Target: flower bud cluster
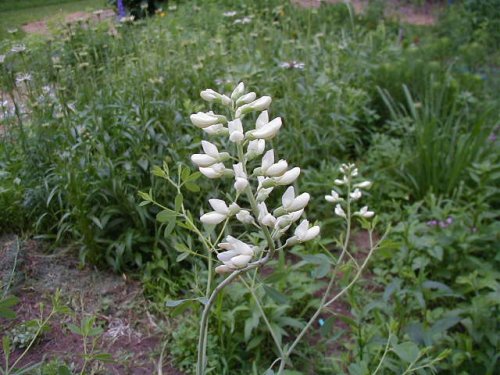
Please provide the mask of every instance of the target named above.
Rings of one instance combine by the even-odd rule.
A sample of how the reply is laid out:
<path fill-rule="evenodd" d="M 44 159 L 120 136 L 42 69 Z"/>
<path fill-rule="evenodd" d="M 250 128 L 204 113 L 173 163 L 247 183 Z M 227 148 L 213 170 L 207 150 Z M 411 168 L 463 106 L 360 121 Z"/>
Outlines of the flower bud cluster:
<path fill-rule="evenodd" d="M 274 149 L 266 150 L 266 141 L 275 138 L 282 126 L 281 117 L 270 119 L 268 110 L 272 100 L 268 95 L 258 98 L 255 92 L 246 93 L 244 84 L 240 82 L 230 95 L 221 94 L 211 89 L 203 90 L 200 95 L 205 101 L 225 107 L 231 114 L 231 119 L 213 112 L 199 112 L 190 116 L 191 122 L 210 136 L 216 136 L 226 138 L 227 151 L 220 152 L 216 144 L 204 140 L 201 143 L 204 153 L 191 155 L 191 160 L 206 177 L 214 179 L 225 177 L 234 177 L 235 200 L 229 204 L 219 199 L 209 199 L 213 211 L 204 214 L 199 218 L 204 224 L 217 225 L 233 217 L 243 224 L 256 226 L 262 231 L 269 234 L 268 239 L 275 241 L 282 237 L 294 223 L 299 221 L 311 197 L 308 193 L 297 194 L 292 185 L 299 176 L 301 171 L 299 167 L 290 167 L 286 160 L 277 158 Z M 218 245 L 223 252 L 218 253 L 218 258 L 223 264 L 216 268 L 216 272 L 225 273 L 246 267 L 252 260 L 256 252 L 255 248 L 231 236 L 227 236 L 226 241 Z M 283 242 L 288 245 L 309 241 L 319 235 L 320 230 L 319 226 L 311 226 L 307 220 L 302 220 L 293 233 Z M 270 211 L 265 203 L 267 199 L 273 191 L 282 186 L 288 186 L 281 198 L 282 205 Z M 260 112 L 253 126 L 243 125 L 245 116 L 254 112 Z M 236 201 L 246 195 L 248 207 L 243 209 Z M 275 245 L 267 243 L 269 248 Z"/>
<path fill-rule="evenodd" d="M 343 175 L 341 179 L 335 179 L 333 184 L 337 185 L 332 189 L 331 194 L 325 196 L 325 200 L 336 205 L 334 211 L 336 215 L 343 218 L 348 218 L 345 209 L 350 203 L 361 199 L 365 190 L 369 189 L 372 185 L 372 181 L 360 180 L 358 177 L 358 170 L 354 164 L 342 164 L 339 169 L 342 175 Z M 368 219 L 372 218 L 376 213 L 373 211 L 369 211 L 368 206 L 364 206 L 358 211 L 354 212 L 352 216 L 356 216 Z M 346 191 L 343 198 L 341 191 L 344 187 Z"/>

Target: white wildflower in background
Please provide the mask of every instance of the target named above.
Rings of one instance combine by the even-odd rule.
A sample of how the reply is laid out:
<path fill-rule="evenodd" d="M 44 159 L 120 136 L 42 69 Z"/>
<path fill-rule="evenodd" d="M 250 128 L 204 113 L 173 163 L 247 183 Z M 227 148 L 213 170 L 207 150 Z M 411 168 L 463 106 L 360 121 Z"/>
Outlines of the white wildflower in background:
<path fill-rule="evenodd" d="M 25 45 L 23 44 L 17 44 L 13 46 L 10 51 L 15 54 L 18 53 L 22 53 L 27 51 L 27 49 Z"/>
<path fill-rule="evenodd" d="M 223 13 L 223 16 L 226 17 L 233 17 L 237 15 L 239 13 L 236 11 L 227 11 Z"/>
<path fill-rule="evenodd" d="M 16 85 L 21 85 L 26 82 L 28 82 L 32 80 L 32 77 L 30 73 L 18 73 L 16 76 L 15 81 L 16 79 Z"/>
<path fill-rule="evenodd" d="M 287 62 L 287 61 L 279 63 L 279 67 L 285 69 L 294 69 L 303 70 L 305 67 L 305 63 L 294 60 Z"/>
<path fill-rule="evenodd" d="M 238 19 L 234 20 L 233 24 L 247 24 L 251 23 L 252 19 L 252 17 L 250 16 L 245 16 L 245 17 Z"/>
<path fill-rule="evenodd" d="M 339 170 L 343 175 L 341 179 L 335 179 L 333 184 L 337 185 L 336 190 L 332 189 L 331 195 L 325 195 L 325 200 L 331 203 L 336 203 L 334 211 L 336 215 L 349 220 L 351 215 L 349 208 L 347 214 L 342 205 L 350 205 L 350 203 L 361 199 L 363 195 L 363 190 L 369 189 L 372 185 L 372 181 L 366 181 L 356 182 L 359 172 L 354 164 L 342 164 Z M 369 211 L 367 206 L 363 206 L 360 210 L 353 213 L 352 216 L 358 216 L 367 219 L 371 218 L 376 214 L 373 211 Z M 346 189 L 346 202 L 337 191 L 341 189 Z"/>
<path fill-rule="evenodd" d="M 332 190 L 331 193 L 331 195 L 326 195 L 324 199 L 331 203 L 335 203 L 339 202 L 343 200 L 338 193 L 334 190 Z"/>

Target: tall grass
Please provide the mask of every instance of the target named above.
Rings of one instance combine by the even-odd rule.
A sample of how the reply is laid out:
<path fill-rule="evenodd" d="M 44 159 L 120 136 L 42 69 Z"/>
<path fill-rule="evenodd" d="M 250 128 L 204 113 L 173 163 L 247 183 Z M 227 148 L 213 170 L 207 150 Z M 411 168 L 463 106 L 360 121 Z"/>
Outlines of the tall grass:
<path fill-rule="evenodd" d="M 390 112 L 392 119 L 398 128 L 405 132 L 407 157 L 399 172 L 410 188 L 414 199 L 421 199 L 429 192 L 450 197 L 468 175 L 467 169 L 475 162 L 481 159 L 488 144 L 487 139 L 492 130 L 491 116 L 488 112 L 480 114 L 472 110 L 473 103 L 468 102 L 467 93 L 459 93 L 455 90 L 448 79 L 444 84 L 440 84 L 431 76 L 423 93 L 416 98 L 411 93 L 407 85 L 403 86 L 406 103 L 396 103 L 387 90 L 378 89 Z"/>

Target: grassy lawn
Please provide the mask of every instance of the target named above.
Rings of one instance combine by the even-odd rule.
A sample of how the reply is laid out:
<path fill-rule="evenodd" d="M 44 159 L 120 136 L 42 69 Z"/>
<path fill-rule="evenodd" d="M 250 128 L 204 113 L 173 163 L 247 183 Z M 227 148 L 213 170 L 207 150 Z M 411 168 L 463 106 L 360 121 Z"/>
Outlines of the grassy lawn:
<path fill-rule="evenodd" d="M 20 28 L 23 24 L 48 18 L 58 17 L 69 13 L 81 11 L 88 11 L 106 7 L 108 3 L 104 0 L 2 0 L 0 3 L 0 41 L 9 36 L 7 30 L 17 28 L 19 31 L 18 35 L 22 36 L 23 32 Z"/>

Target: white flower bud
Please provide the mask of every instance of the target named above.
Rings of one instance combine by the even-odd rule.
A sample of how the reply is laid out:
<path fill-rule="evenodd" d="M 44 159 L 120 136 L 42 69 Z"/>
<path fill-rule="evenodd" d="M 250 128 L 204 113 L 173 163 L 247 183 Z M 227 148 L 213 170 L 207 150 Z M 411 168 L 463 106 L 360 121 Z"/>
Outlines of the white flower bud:
<path fill-rule="evenodd" d="M 310 195 L 308 193 L 304 193 L 296 197 L 295 196 L 295 191 L 293 186 L 289 186 L 285 192 L 282 197 L 282 201 L 283 209 L 287 212 L 292 212 L 301 210 L 305 208 L 308 203 L 310 199 Z"/>
<path fill-rule="evenodd" d="M 282 121 L 280 117 L 275 118 L 275 119 L 258 129 L 252 130 L 247 132 L 247 135 L 252 139 L 271 139 L 277 134 L 280 129 L 282 125 Z"/>
<path fill-rule="evenodd" d="M 266 226 L 270 227 L 274 227 L 276 220 L 277 219 L 268 212 L 266 204 L 262 202 L 258 204 L 259 213 L 258 218 L 259 223 Z"/>
<path fill-rule="evenodd" d="M 224 265 L 220 265 L 215 268 L 215 272 L 219 274 L 230 273 L 234 271 L 235 270 L 231 268 L 226 265 L 222 264 Z"/>
<path fill-rule="evenodd" d="M 335 203 L 343 201 L 343 200 L 338 193 L 334 190 L 332 190 L 331 193 L 331 195 L 326 195 L 324 199 L 331 203 Z"/>
<path fill-rule="evenodd" d="M 335 185 L 340 185 L 338 186 L 344 185 L 348 183 L 348 180 L 346 176 L 344 176 L 343 179 L 335 179 L 334 182 Z"/>
<path fill-rule="evenodd" d="M 361 198 L 362 194 L 360 190 L 358 189 L 360 188 L 356 188 L 351 194 L 350 192 L 350 196 L 352 200 L 357 200 Z"/>
<path fill-rule="evenodd" d="M 225 267 L 219 268 L 219 271 L 215 272 L 231 272 L 228 270 L 233 270 L 245 267 L 250 261 L 254 254 L 254 250 L 247 244 L 231 236 L 227 236 L 226 241 L 228 242 L 219 244 L 219 248 L 227 250 L 217 255 L 218 259 L 223 262 Z"/>
<path fill-rule="evenodd" d="M 256 98 L 256 94 L 255 92 L 251 92 L 249 93 L 244 95 L 239 98 L 236 102 L 236 106 L 238 107 L 242 105 L 247 104 L 255 100 Z"/>
<path fill-rule="evenodd" d="M 371 187 L 372 186 L 372 182 L 370 181 L 364 181 L 360 183 L 354 185 L 355 188 L 367 189 Z"/>
<path fill-rule="evenodd" d="M 229 138 L 231 142 L 237 143 L 241 143 L 244 140 L 245 136 L 244 136 L 242 123 L 240 119 L 235 119 L 237 120 L 231 121 L 228 124 L 228 128 L 230 136 Z"/>
<path fill-rule="evenodd" d="M 295 181 L 298 177 L 300 174 L 300 169 L 299 167 L 295 167 L 290 170 L 284 173 L 282 176 L 273 178 L 276 184 L 279 185 L 289 185 Z"/>
<path fill-rule="evenodd" d="M 208 89 L 201 91 L 200 95 L 203 100 L 210 102 L 212 102 L 218 99 L 218 97 L 220 94 L 211 89 Z"/>
<path fill-rule="evenodd" d="M 302 209 L 297 211 L 289 213 L 289 214 L 281 216 L 277 219 L 275 224 L 275 228 L 284 232 L 285 231 L 289 228 L 291 224 L 299 219 L 302 215 L 304 211 L 304 209 Z"/>
<path fill-rule="evenodd" d="M 272 98 L 269 96 L 264 96 L 248 104 L 250 108 L 254 111 L 260 111 L 267 110 L 272 102 Z"/>
<path fill-rule="evenodd" d="M 343 209 L 340 204 L 337 204 L 335 208 L 335 213 L 336 215 L 341 217 L 346 218 L 346 215 Z"/>
<path fill-rule="evenodd" d="M 224 200 L 218 199 L 209 199 L 209 203 L 213 209 L 217 212 L 222 214 L 227 215 L 229 214 L 229 209 L 227 205 Z"/>
<path fill-rule="evenodd" d="M 237 192 L 241 193 L 247 187 L 249 183 L 246 175 L 243 169 L 243 166 L 241 162 L 240 163 L 234 164 L 233 167 L 234 172 L 235 176 L 235 181 L 234 186 Z"/>
<path fill-rule="evenodd" d="M 212 179 L 219 178 L 220 178 L 227 175 L 233 175 L 233 171 L 225 168 L 224 164 L 222 163 L 217 163 L 205 168 L 200 166 L 199 171 L 207 177 Z"/>
<path fill-rule="evenodd" d="M 201 112 L 197 112 L 199 113 L 193 114 L 190 116 L 191 122 L 196 126 L 203 129 L 204 128 L 214 125 L 221 122 L 221 120 L 220 122 L 222 116 L 217 116 L 213 114 Z"/>
<path fill-rule="evenodd" d="M 237 177 L 235 180 L 234 187 L 236 191 L 240 193 L 245 190 L 249 183 L 247 179 Z"/>
<path fill-rule="evenodd" d="M 266 170 L 265 175 L 271 177 L 276 177 L 280 176 L 284 174 L 288 167 L 288 165 L 286 161 L 282 159 L 279 162 L 272 165 Z"/>
<path fill-rule="evenodd" d="M 303 220 L 296 229 L 294 233 L 297 237 L 299 241 L 299 242 L 303 242 L 308 241 L 316 237 L 320 232 L 320 227 L 318 226 L 314 226 L 310 228 L 309 229 L 309 224 L 308 220 Z"/>
<path fill-rule="evenodd" d="M 248 160 L 250 160 L 263 153 L 265 149 L 265 140 L 261 139 L 257 139 L 259 140 L 253 140 L 248 143 L 246 156 Z"/>
<path fill-rule="evenodd" d="M 200 217 L 200 221 L 205 224 L 214 225 L 218 224 L 225 220 L 227 217 L 227 215 L 222 214 L 218 212 L 213 211 L 205 214 Z"/>
<path fill-rule="evenodd" d="M 375 214 L 375 212 L 373 211 L 368 211 L 368 206 L 365 206 L 361 208 L 360 211 L 356 212 L 354 215 L 363 217 L 364 218 L 370 218 L 374 216 Z"/>
<path fill-rule="evenodd" d="M 234 202 L 230 204 L 228 208 L 228 214 L 229 216 L 233 216 L 238 213 L 241 209 L 238 204 L 237 204 Z"/>
<path fill-rule="evenodd" d="M 269 115 L 267 110 L 265 111 L 263 111 L 258 117 L 256 121 L 256 125 L 255 129 L 260 129 L 264 126 L 269 123 Z"/>
<path fill-rule="evenodd" d="M 219 124 L 221 123 L 213 125 L 203 128 L 202 130 L 208 134 L 211 135 L 224 135 L 228 134 L 228 129 L 223 126 L 223 124 Z"/>
<path fill-rule="evenodd" d="M 192 162 L 198 166 L 199 167 L 208 167 L 218 162 L 218 160 L 217 159 L 205 154 L 193 154 L 191 157 Z"/>
<path fill-rule="evenodd" d="M 244 93 L 245 91 L 245 87 L 243 82 L 240 82 L 233 91 L 231 95 L 231 99 L 234 101 L 235 101 L 241 97 Z"/>
<path fill-rule="evenodd" d="M 254 219 L 248 210 L 240 210 L 236 215 L 237 220 L 244 224 L 252 224 L 254 223 Z"/>
<path fill-rule="evenodd" d="M 253 111 L 262 111 L 267 109 L 270 105 L 272 101 L 271 97 L 267 96 L 264 96 L 248 104 L 245 104 L 240 107 L 236 109 L 235 116 L 236 118 L 240 118 L 241 116 Z"/>
<path fill-rule="evenodd" d="M 258 203 L 265 201 L 273 190 L 275 188 L 271 187 L 265 188 L 264 185 L 267 182 L 272 180 L 269 178 L 265 178 L 262 176 L 257 176 L 259 184 L 257 190 L 257 194 L 256 199 Z"/>
<path fill-rule="evenodd" d="M 209 102 L 217 102 L 221 103 L 226 106 L 231 105 L 231 99 L 225 95 L 223 95 L 211 89 L 205 89 L 207 90 L 203 90 L 200 94 L 201 98 Z"/>
<path fill-rule="evenodd" d="M 233 257 L 231 260 L 232 265 L 236 268 L 243 268 L 248 265 L 252 257 L 251 255 L 240 255 Z"/>

